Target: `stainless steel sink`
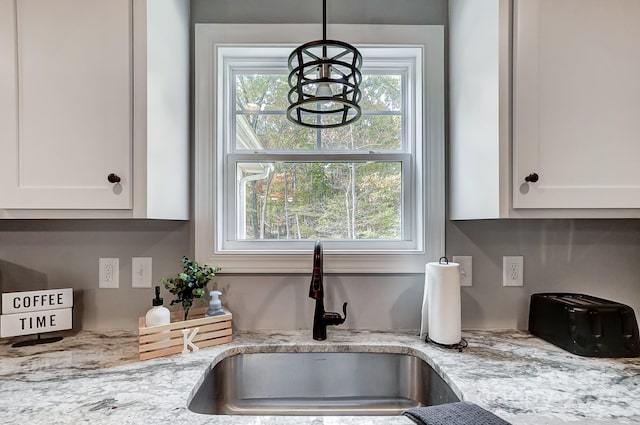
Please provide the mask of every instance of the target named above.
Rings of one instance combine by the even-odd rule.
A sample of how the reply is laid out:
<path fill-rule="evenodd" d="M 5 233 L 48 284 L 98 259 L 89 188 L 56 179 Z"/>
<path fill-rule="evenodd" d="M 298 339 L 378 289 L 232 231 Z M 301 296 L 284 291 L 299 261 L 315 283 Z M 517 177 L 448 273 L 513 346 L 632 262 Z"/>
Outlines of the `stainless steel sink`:
<path fill-rule="evenodd" d="M 426 405 L 433 405 L 460 401 L 453 391 L 425 361 L 411 355 L 383 353 L 264 353 L 242 354 L 229 357 L 216 364 L 193 394 L 187 406 L 192 412 L 216 415 L 396 415 L 409 408 Z"/>

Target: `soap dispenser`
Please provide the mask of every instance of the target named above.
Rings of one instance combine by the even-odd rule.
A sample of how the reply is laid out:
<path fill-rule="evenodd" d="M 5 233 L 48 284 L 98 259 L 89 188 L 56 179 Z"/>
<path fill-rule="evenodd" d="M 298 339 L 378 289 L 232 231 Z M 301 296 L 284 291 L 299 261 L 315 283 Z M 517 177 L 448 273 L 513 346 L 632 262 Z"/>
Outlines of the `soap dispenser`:
<path fill-rule="evenodd" d="M 146 313 L 145 317 L 146 327 L 153 326 L 165 325 L 170 324 L 170 312 L 167 308 L 163 306 L 163 300 L 160 296 L 160 287 L 156 285 L 155 290 L 155 297 L 152 301 L 152 308 Z"/>
<path fill-rule="evenodd" d="M 210 291 L 210 296 L 209 309 L 206 311 L 205 316 L 213 316 L 222 315 L 226 313 L 222 308 L 221 302 L 219 297 L 223 292 L 216 290 L 212 290 L 214 291 Z"/>

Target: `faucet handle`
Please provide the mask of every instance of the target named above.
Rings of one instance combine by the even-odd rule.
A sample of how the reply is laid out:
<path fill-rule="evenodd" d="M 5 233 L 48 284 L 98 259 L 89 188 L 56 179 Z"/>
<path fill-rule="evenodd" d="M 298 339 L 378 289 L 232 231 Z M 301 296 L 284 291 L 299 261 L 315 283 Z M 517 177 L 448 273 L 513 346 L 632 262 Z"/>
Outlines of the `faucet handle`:
<path fill-rule="evenodd" d="M 347 305 L 346 301 L 343 305 L 343 311 L 344 315 L 342 318 L 339 313 L 335 312 L 325 312 L 322 316 L 322 323 L 326 325 L 339 325 L 343 323 L 346 319 L 346 309 Z"/>

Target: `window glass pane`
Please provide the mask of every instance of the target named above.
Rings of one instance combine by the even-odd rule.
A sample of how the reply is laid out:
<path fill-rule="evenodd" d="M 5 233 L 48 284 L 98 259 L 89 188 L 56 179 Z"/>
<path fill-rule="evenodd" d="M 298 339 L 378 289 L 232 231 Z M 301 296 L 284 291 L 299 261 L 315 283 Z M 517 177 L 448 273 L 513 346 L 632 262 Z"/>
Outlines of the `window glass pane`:
<path fill-rule="evenodd" d="M 396 161 L 363 163 L 347 162 L 304 162 L 238 163 L 236 170 L 239 191 L 237 239 L 242 240 L 283 239 L 333 239 L 400 240 L 402 236 L 402 163 Z"/>
<path fill-rule="evenodd" d="M 364 115 L 355 123 L 348 126 L 322 130 L 322 148 L 325 150 L 381 150 L 398 150 L 402 149 L 402 136 L 401 127 L 402 123 L 400 115 Z"/>
<path fill-rule="evenodd" d="M 235 150 L 272 151 L 309 150 L 402 150 L 403 124 L 401 107 L 403 103 L 401 86 L 403 80 L 400 74 L 364 75 L 361 87 L 363 96 L 361 101 L 362 117 L 352 125 L 331 129 L 317 130 L 293 124 L 286 117 L 288 84 L 286 75 L 266 74 L 244 74 L 236 74 L 235 83 Z"/>
<path fill-rule="evenodd" d="M 267 150 L 281 151 L 294 150 L 317 150 L 319 145 L 322 150 L 402 150 L 401 123 L 401 117 L 397 115 L 365 115 L 355 124 L 333 129 L 315 130 L 293 124 L 283 115 L 265 115 L 261 114 L 254 116 L 236 116 L 236 150 L 262 151 Z"/>
<path fill-rule="evenodd" d="M 299 150 L 316 150 L 317 142 L 317 135 L 316 130 L 296 125 L 289 121 L 284 114 L 280 115 L 268 114 L 259 114 L 251 116 L 236 115 L 236 131 L 235 146 L 236 150 L 245 150 L 256 151 L 271 150 L 276 151 Z"/>
<path fill-rule="evenodd" d="M 393 111 L 400 112 L 402 109 L 402 80 L 401 75 L 376 75 L 363 75 L 363 80 L 360 88 L 362 92 L 362 100 L 360 104 L 363 112 L 372 111 Z"/>
<path fill-rule="evenodd" d="M 288 104 L 287 95 L 289 88 L 286 74 L 271 74 L 244 73 L 235 75 L 235 95 L 236 111 L 240 112 L 253 113 L 259 111 L 286 111 Z"/>
<path fill-rule="evenodd" d="M 263 111 L 285 111 L 288 106 L 288 99 L 287 95 L 290 89 L 287 79 L 287 74 L 237 73 L 235 77 L 235 87 L 236 111 L 256 112 L 256 110 Z M 398 74 L 386 74 L 382 75 L 374 74 L 364 74 L 360 88 L 362 94 L 361 107 L 363 112 L 372 111 L 401 111 L 402 99 L 402 77 Z"/>

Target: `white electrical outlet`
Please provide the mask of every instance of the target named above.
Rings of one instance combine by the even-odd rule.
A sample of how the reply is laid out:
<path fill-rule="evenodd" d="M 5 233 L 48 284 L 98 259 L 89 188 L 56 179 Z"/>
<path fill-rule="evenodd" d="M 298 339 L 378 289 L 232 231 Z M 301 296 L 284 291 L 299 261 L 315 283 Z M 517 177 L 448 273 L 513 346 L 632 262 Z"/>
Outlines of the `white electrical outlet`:
<path fill-rule="evenodd" d="M 459 264 L 460 278 L 460 286 L 472 286 L 472 256 L 453 256 L 452 261 Z"/>
<path fill-rule="evenodd" d="M 119 288 L 119 258 L 99 258 L 99 288 Z"/>
<path fill-rule="evenodd" d="M 503 286 L 523 286 L 523 278 L 524 274 L 523 265 L 523 256 L 503 256 Z"/>
<path fill-rule="evenodd" d="M 132 257 L 132 288 L 152 288 L 152 257 Z"/>

